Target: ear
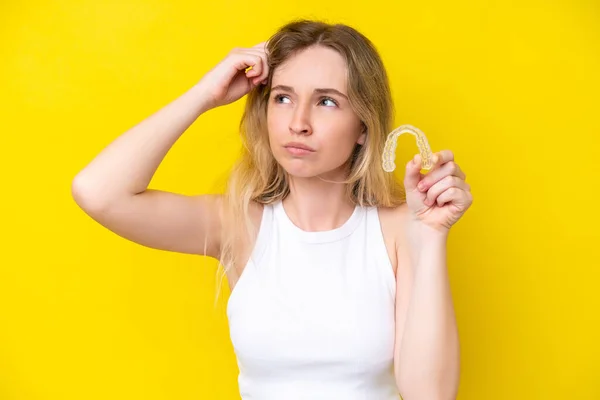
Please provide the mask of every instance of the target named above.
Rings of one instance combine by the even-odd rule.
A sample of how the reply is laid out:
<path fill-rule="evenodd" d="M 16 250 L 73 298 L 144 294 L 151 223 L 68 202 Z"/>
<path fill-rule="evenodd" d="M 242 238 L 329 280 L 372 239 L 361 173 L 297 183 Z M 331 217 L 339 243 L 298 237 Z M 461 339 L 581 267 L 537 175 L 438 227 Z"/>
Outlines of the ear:
<path fill-rule="evenodd" d="M 357 140 L 357 143 L 361 145 L 365 145 L 364 144 L 366 140 L 366 137 L 367 133 L 365 132 L 366 133 L 362 133 Z"/>
<path fill-rule="evenodd" d="M 362 133 L 361 134 L 357 140 L 357 143 L 363 146 L 366 140 L 367 130 L 366 124 L 365 126 L 364 122 L 361 122 L 362 129 Z"/>

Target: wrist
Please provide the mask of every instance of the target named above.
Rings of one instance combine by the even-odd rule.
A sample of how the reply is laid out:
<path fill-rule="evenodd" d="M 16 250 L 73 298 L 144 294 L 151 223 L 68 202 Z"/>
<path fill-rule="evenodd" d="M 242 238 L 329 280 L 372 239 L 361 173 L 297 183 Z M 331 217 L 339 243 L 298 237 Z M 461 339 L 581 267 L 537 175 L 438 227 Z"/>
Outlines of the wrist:
<path fill-rule="evenodd" d="M 418 241 L 423 243 L 438 242 L 446 242 L 448 238 L 449 234 L 449 230 L 445 228 L 435 228 L 416 220 L 413 221 L 410 221 L 407 225 L 407 229 L 408 237 L 411 237 Z"/>
<path fill-rule="evenodd" d="M 188 91 L 195 100 L 195 101 L 198 106 L 198 110 L 200 114 L 204 113 L 209 110 L 216 107 L 215 102 L 211 95 L 209 93 L 208 89 L 203 85 L 203 81 L 199 81 L 194 85 Z"/>

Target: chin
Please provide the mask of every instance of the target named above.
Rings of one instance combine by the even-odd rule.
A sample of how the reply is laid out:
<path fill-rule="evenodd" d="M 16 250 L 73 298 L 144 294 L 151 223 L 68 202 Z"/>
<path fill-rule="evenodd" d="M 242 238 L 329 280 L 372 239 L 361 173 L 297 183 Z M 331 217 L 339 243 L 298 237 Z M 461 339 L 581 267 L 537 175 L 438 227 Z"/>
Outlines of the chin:
<path fill-rule="evenodd" d="M 285 160 L 280 164 L 289 175 L 296 178 L 306 178 L 304 179 L 322 177 L 343 175 L 340 170 L 341 166 L 337 168 L 333 167 L 329 167 L 310 165 L 315 163 L 310 163 L 303 160 Z"/>
<path fill-rule="evenodd" d="M 287 173 L 291 176 L 298 178 L 311 178 L 317 176 L 320 172 L 315 171 L 313 167 L 304 161 L 300 160 L 286 160 L 280 164 Z"/>

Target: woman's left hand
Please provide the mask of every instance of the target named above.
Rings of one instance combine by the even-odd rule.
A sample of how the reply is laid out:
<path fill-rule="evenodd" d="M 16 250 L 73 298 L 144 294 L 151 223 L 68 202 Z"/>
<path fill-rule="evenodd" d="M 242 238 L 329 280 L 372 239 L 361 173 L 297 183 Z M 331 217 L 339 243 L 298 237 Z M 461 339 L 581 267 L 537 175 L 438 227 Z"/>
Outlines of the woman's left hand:
<path fill-rule="evenodd" d="M 469 186 L 465 181 L 466 175 L 455 162 L 453 153 L 449 150 L 443 150 L 432 155 L 433 167 L 425 174 L 420 173 L 423 164 L 419 153 L 406 165 L 406 173 L 404 182 L 407 203 L 410 210 L 413 222 L 421 223 L 443 234 L 447 234 L 449 230 L 462 216 L 474 201 Z"/>

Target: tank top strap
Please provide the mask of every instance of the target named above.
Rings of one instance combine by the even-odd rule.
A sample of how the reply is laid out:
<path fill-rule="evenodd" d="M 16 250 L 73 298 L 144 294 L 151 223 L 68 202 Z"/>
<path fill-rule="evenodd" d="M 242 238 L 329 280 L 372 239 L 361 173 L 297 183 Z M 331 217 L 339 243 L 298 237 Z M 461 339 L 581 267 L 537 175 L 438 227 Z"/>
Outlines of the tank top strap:
<path fill-rule="evenodd" d="M 230 319 L 232 316 L 232 309 L 234 306 L 235 298 L 245 295 L 239 292 L 244 290 L 244 285 L 246 280 L 253 280 L 257 278 L 253 275 L 257 273 L 256 269 L 260 267 L 260 261 L 263 256 L 273 231 L 273 204 L 263 204 L 263 211 L 253 249 L 233 289 L 227 302 L 226 313 Z"/>
<path fill-rule="evenodd" d="M 391 261 L 389 256 L 381 223 L 379 216 L 379 208 L 374 206 L 366 208 L 367 220 L 366 225 L 367 235 L 369 239 L 370 246 L 372 246 L 373 251 L 373 255 L 377 260 L 376 265 L 380 268 L 391 296 L 395 297 L 396 293 L 396 278 Z"/>
<path fill-rule="evenodd" d="M 273 230 L 274 210 L 273 204 L 263 204 L 263 211 L 254 246 L 250 256 L 252 263 L 258 265 L 266 247 L 271 236 Z"/>

